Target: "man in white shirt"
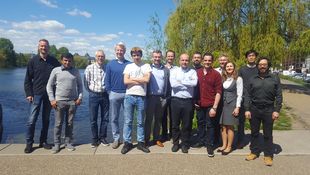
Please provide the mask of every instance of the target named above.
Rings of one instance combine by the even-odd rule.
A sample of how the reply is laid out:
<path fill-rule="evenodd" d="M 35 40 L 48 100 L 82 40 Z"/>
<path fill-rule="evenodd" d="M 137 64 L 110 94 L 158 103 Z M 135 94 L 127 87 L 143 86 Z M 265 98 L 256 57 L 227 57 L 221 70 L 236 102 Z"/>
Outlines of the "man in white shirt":
<path fill-rule="evenodd" d="M 124 73 L 124 84 L 127 85 L 126 93 L 124 103 L 124 124 L 123 133 L 124 145 L 121 151 L 122 154 L 125 154 L 133 148 L 131 136 L 132 132 L 133 120 L 134 114 L 136 114 L 137 122 L 137 140 L 138 142 L 137 149 L 149 154 L 150 150 L 145 146 L 144 129 L 145 103 L 145 100 L 147 84 L 150 79 L 151 68 L 149 64 L 144 64 L 141 59 L 142 55 L 142 50 L 137 47 L 133 47 L 130 53 L 133 59 L 133 63 L 127 65 L 124 70 L 123 75 Z"/>

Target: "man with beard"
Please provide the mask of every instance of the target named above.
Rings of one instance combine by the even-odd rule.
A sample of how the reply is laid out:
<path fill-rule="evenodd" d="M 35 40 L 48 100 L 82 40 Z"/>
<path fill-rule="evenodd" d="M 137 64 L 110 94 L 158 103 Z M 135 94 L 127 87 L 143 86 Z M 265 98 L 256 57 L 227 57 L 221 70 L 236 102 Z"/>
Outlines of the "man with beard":
<path fill-rule="evenodd" d="M 273 160 L 273 139 L 272 134 L 273 126 L 273 122 L 279 118 L 279 113 L 282 106 L 282 91 L 279 76 L 270 73 L 269 69 L 271 65 L 268 58 L 263 57 L 258 60 L 257 64 L 258 70 L 258 75 L 251 78 L 245 91 L 245 99 L 244 106 L 246 111 L 245 114 L 246 118 L 250 119 L 251 133 L 251 141 L 250 148 L 251 152 L 246 158 L 247 161 L 253 160 L 257 158 L 262 150 L 264 151 L 264 162 L 266 166 L 272 166 Z M 263 126 L 264 147 L 260 149 L 259 142 L 259 133 L 261 122 Z"/>

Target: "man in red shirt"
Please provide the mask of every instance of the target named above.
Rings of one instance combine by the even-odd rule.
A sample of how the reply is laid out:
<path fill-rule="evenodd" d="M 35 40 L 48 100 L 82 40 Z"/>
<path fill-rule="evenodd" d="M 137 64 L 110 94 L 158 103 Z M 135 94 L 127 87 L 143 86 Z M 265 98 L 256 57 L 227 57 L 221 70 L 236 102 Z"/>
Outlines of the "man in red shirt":
<path fill-rule="evenodd" d="M 217 120 L 216 119 L 216 114 L 218 105 L 221 97 L 222 89 L 222 79 L 220 74 L 216 70 L 212 68 L 212 65 L 214 58 L 212 54 L 208 52 L 204 54 L 202 64 L 203 62 L 203 67 L 197 70 L 198 84 L 197 88 L 199 93 L 197 102 L 195 103 L 196 108 L 200 108 L 198 115 L 204 116 L 204 123 L 207 127 L 207 133 L 206 137 L 201 139 L 201 142 L 207 147 L 208 157 L 214 157 L 214 132 Z"/>

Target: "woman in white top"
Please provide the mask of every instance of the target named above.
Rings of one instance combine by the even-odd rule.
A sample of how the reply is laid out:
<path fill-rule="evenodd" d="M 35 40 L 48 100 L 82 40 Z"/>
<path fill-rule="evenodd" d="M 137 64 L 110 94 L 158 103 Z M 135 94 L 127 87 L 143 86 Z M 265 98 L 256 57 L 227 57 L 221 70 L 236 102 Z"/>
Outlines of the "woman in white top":
<path fill-rule="evenodd" d="M 231 62 L 227 62 L 224 67 L 224 69 L 222 73 L 223 85 L 223 94 L 222 92 L 223 99 L 223 108 L 220 120 L 220 123 L 222 127 L 222 141 L 223 145 L 216 151 L 221 152 L 222 152 L 222 155 L 226 155 L 230 153 L 232 150 L 232 145 L 234 137 L 234 125 L 238 125 L 239 121 L 238 119 L 239 111 L 241 103 L 243 90 L 243 82 L 242 78 L 238 76 L 235 64 Z"/>

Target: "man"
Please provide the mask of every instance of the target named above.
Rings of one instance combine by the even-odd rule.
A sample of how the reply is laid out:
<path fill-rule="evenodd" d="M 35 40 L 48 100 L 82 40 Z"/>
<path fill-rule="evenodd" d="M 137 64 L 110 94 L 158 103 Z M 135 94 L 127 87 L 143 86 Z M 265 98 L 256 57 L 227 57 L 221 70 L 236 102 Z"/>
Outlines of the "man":
<path fill-rule="evenodd" d="M 74 151 L 75 147 L 72 145 L 73 135 L 73 119 L 75 115 L 77 106 L 81 104 L 82 100 L 82 96 L 83 88 L 81 77 L 78 69 L 72 68 L 73 55 L 69 53 L 61 55 L 62 66 L 53 69 L 49 78 L 48 83 L 46 88 L 51 105 L 55 110 L 55 116 L 54 139 L 54 146 L 52 150 L 52 154 L 58 153 L 60 150 L 62 125 L 65 118 L 65 144 L 66 148 L 70 151 Z"/>
<path fill-rule="evenodd" d="M 214 69 L 217 71 L 221 74 L 224 69 L 225 64 L 228 62 L 228 56 L 225 54 L 221 54 L 218 59 L 220 66 L 220 67 Z"/>
<path fill-rule="evenodd" d="M 124 44 L 120 42 L 115 46 L 115 50 L 116 58 L 108 63 L 106 69 L 106 75 L 104 80 L 105 88 L 109 95 L 109 101 L 110 107 L 109 111 L 111 122 L 111 126 L 113 138 L 112 148 L 116 150 L 119 146 L 121 142 L 120 143 L 120 138 L 119 119 L 121 114 L 120 112 L 123 107 L 124 100 L 126 88 L 123 78 L 123 72 L 126 65 L 130 63 L 129 61 L 124 58 L 124 55 L 126 51 L 126 48 Z"/>
<path fill-rule="evenodd" d="M 170 94 L 171 89 L 170 85 L 168 90 L 169 92 L 169 97 L 166 98 L 166 105 L 164 108 L 164 110 L 162 120 L 162 132 L 161 137 L 162 141 L 165 141 L 170 140 L 172 131 L 171 130 L 172 126 L 171 117 L 171 107 L 170 103 L 171 101 L 170 97 L 171 93 Z M 173 69 L 175 65 L 174 66 L 175 57 L 175 53 L 173 50 L 170 50 L 166 51 L 166 62 L 165 67 L 169 69 L 169 70 Z M 169 128 L 168 129 L 168 125 L 169 123 Z M 168 121 L 169 119 L 169 122 Z"/>
<path fill-rule="evenodd" d="M 202 56 L 200 52 L 195 52 L 192 57 L 193 68 L 196 70 L 197 70 L 202 67 L 201 63 L 202 59 Z"/>
<path fill-rule="evenodd" d="M 127 65 L 124 70 L 124 84 L 127 85 L 126 94 L 124 102 L 124 124 L 123 133 L 124 145 L 121 151 L 122 154 L 125 154 L 133 148 L 131 136 L 132 132 L 133 120 L 134 114 L 136 114 L 137 128 L 137 140 L 138 142 L 137 149 L 149 154 L 150 150 L 145 146 L 144 137 L 144 126 L 145 104 L 146 88 L 148 83 L 150 79 L 151 68 L 149 64 L 144 64 L 141 59 L 142 55 L 142 50 L 138 47 L 133 47 L 130 53 L 133 59 L 133 63 Z"/>
<path fill-rule="evenodd" d="M 244 93 L 246 88 L 247 88 L 250 78 L 257 75 L 258 71 L 256 65 L 256 58 L 258 55 L 258 53 L 254 50 L 250 50 L 246 52 L 245 56 L 247 60 L 247 65 L 240 68 L 239 72 L 239 76 L 243 79 L 243 91 Z M 244 102 L 244 98 L 243 98 L 240 110 L 239 117 L 239 121 L 237 137 L 238 138 L 237 143 L 237 149 L 242 149 L 244 146 L 243 140 L 244 138 L 245 132 L 244 134 L 245 120 L 245 115 L 244 117 L 245 112 L 243 102 Z"/>
<path fill-rule="evenodd" d="M 250 119 L 251 133 L 251 141 L 250 148 L 251 152 L 246 158 L 247 161 L 253 160 L 257 158 L 262 150 L 264 151 L 264 163 L 268 166 L 272 166 L 273 160 L 273 139 L 272 134 L 273 126 L 273 122 L 279 118 L 279 113 L 282 106 L 282 92 L 280 80 L 278 76 L 270 73 L 269 70 L 271 64 L 268 58 L 263 57 L 258 60 L 257 64 L 258 70 L 258 75 L 251 77 L 247 86 L 245 94 L 245 99 L 244 106 L 246 111 L 245 114 L 246 118 Z M 259 133 L 261 122 L 263 126 L 263 132 L 264 144 L 263 148 L 260 148 L 259 141 Z"/>
<path fill-rule="evenodd" d="M 161 62 L 162 57 L 162 53 L 159 49 L 152 52 L 152 63 L 151 67 L 152 71 L 149 84 L 148 82 L 147 90 L 146 114 L 145 127 L 145 142 L 147 145 L 149 144 L 152 126 L 153 120 L 154 118 L 153 133 L 153 143 L 160 147 L 164 147 L 164 146 L 160 139 L 160 131 L 162 122 L 163 112 L 166 105 L 166 97 L 170 96 L 169 85 L 170 87 L 169 80 L 169 69 L 164 66 Z"/>
<path fill-rule="evenodd" d="M 40 39 L 38 46 L 38 55 L 34 56 L 28 63 L 25 77 L 24 86 L 26 96 L 27 100 L 30 104 L 30 115 L 26 125 L 27 129 L 26 134 L 26 147 L 24 150 L 25 153 L 31 153 L 33 150 L 34 137 L 35 127 L 36 122 L 40 112 L 41 106 L 42 104 L 42 125 L 39 148 L 40 147 L 47 149 L 51 149 L 51 145 L 47 143 L 48 130 L 51 107 L 46 90 L 46 86 L 51 72 L 54 68 L 60 66 L 60 64 L 57 59 L 49 55 L 49 42 L 45 39 Z"/>
<path fill-rule="evenodd" d="M 207 130 L 206 137 L 202 137 L 200 140 L 201 143 L 207 147 L 208 157 L 214 157 L 214 136 L 215 128 L 217 125 L 217 121 L 216 117 L 217 109 L 221 96 L 222 92 L 222 80 L 221 76 L 217 71 L 212 68 L 212 65 L 214 57 L 211 53 L 206 52 L 203 57 L 203 68 L 197 70 L 198 82 L 198 86 L 197 86 L 199 93 L 198 100 L 196 104 L 195 103 L 196 108 L 199 108 L 198 113 L 199 116 L 204 116 L 203 119 L 204 121 L 202 125 L 206 126 Z"/>
<path fill-rule="evenodd" d="M 175 68 L 171 70 L 170 78 L 171 88 L 172 89 L 171 96 L 171 101 L 172 135 L 173 143 L 172 152 L 177 152 L 180 147 L 179 141 L 181 137 L 181 149 L 183 153 L 188 153 L 192 125 L 193 109 L 194 105 L 193 101 L 194 93 L 194 89 L 197 84 L 197 75 L 195 70 L 189 68 L 189 55 L 185 53 L 181 54 L 179 62 L 180 66 Z M 180 123 L 182 123 L 181 130 L 180 129 Z"/>
<path fill-rule="evenodd" d="M 105 54 L 103 50 L 98 50 L 95 55 L 96 59 L 96 62 L 86 67 L 84 75 L 84 84 L 86 89 L 89 93 L 89 102 L 90 120 L 92 135 L 92 140 L 91 147 L 93 148 L 97 147 L 100 143 L 104 146 L 110 146 L 106 139 L 107 135 L 107 128 L 109 120 L 109 97 L 106 91 L 104 82 L 105 74 L 106 76 L 104 63 L 105 59 Z M 98 126 L 97 122 L 99 110 L 100 108 L 100 121 L 101 119 L 99 133 L 98 132 Z"/>

